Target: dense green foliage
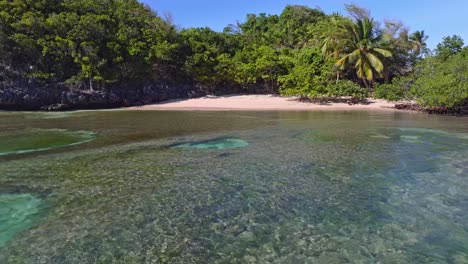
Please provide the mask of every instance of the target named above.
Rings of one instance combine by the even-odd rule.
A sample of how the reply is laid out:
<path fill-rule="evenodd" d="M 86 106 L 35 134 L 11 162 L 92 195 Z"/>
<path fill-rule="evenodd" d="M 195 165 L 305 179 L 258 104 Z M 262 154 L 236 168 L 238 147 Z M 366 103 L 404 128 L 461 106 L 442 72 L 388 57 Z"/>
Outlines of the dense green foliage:
<path fill-rule="evenodd" d="M 416 69 L 414 76 L 414 83 L 411 88 L 411 92 L 417 100 L 420 105 L 432 107 L 439 106 L 452 108 L 462 106 L 468 104 L 468 48 L 465 48 L 445 58 L 446 54 L 440 55 L 444 57 L 435 57 L 424 60 Z"/>
<path fill-rule="evenodd" d="M 375 87 L 375 92 L 374 94 L 376 98 L 380 98 L 385 99 L 391 101 L 398 101 L 402 99 L 410 99 L 409 89 L 411 86 L 412 81 L 407 78 L 395 78 L 392 83 L 380 84 Z"/>
<path fill-rule="evenodd" d="M 440 107 L 455 108 L 465 106 L 468 102 L 468 47 L 454 49 L 450 40 L 456 39 L 461 40 L 458 36 L 445 38 L 443 43 L 439 44 L 436 52 L 436 56 L 426 58 L 418 63 L 409 75 L 396 78 L 392 84 L 377 85 L 375 93 L 376 97 L 390 100 L 409 99 L 415 99 L 421 106 L 428 107 Z M 456 46 L 461 46 L 464 44 L 459 44 Z"/>
<path fill-rule="evenodd" d="M 457 53 L 461 51 L 463 47 L 464 43 L 463 39 L 459 36 L 455 35 L 451 36 L 448 36 L 443 39 L 443 42 L 438 44 L 436 49 L 435 51 L 437 56 L 447 59 L 448 57 Z"/>
<path fill-rule="evenodd" d="M 331 71 L 331 67 L 330 63 L 325 63 L 324 58 L 317 49 L 307 48 L 302 48 L 304 49 L 290 51 L 289 54 L 284 54 L 280 59 L 287 65 L 288 73 L 279 77 L 280 87 L 280 92 L 285 95 L 300 95 L 315 98 L 323 95 L 327 95 L 328 81 Z"/>
<path fill-rule="evenodd" d="M 306 96 L 311 98 L 334 97 L 346 97 L 361 98 L 370 94 L 386 99 L 415 98 L 423 105 L 453 107 L 466 101 L 466 65 L 462 39 L 457 36 L 447 37 L 438 45 L 433 58 L 425 42 L 428 37 L 423 31 L 410 32 L 400 21 L 374 21 L 369 11 L 353 5 L 346 6 L 350 16 L 336 14 L 326 14 L 320 10 L 298 5 L 287 6 L 280 15 L 248 14 L 245 22 L 227 26 L 223 32 L 216 32 L 208 28 L 192 28 L 179 30 L 169 21 L 162 18 L 149 8 L 136 0 L 63 0 L 43 1 L 21 0 L 0 0 L 0 81 L 27 78 L 54 84 L 65 83 L 83 89 L 103 89 L 114 84 L 165 81 L 195 85 L 208 93 L 245 92 L 264 92 Z"/>
<path fill-rule="evenodd" d="M 14 70 L 12 73 L 56 81 L 88 81 L 89 88 L 93 89 L 93 84 L 108 81 L 123 81 L 141 78 L 156 78 L 170 70 L 167 66 L 174 63 L 172 55 L 177 46 L 177 33 L 174 27 L 154 14 L 152 10 L 135 0 L 104 0 L 100 1 L 84 0 L 41 1 L 25 0 L 6 1 L 2 0 L 0 6 L 1 64 L 3 68 Z"/>
<path fill-rule="evenodd" d="M 368 90 L 360 86 L 354 82 L 347 80 L 341 80 L 336 83 L 330 85 L 327 91 L 328 91 L 328 96 L 331 97 L 343 97 L 350 96 L 355 99 L 361 100 L 365 99 L 368 95 Z"/>

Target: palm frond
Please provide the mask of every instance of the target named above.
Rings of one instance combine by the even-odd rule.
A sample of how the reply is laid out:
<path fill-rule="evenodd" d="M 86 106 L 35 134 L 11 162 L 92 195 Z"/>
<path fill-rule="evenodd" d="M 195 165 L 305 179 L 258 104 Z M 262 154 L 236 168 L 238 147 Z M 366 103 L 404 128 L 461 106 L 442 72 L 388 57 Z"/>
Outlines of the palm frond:
<path fill-rule="evenodd" d="M 340 69 L 342 70 L 346 68 L 349 64 L 350 58 L 350 54 L 348 54 L 344 56 L 335 63 L 335 67 L 336 66 Z"/>
<path fill-rule="evenodd" d="M 392 52 L 391 52 L 388 50 L 380 48 L 373 48 L 372 50 L 376 52 L 385 57 L 390 57 L 392 56 Z"/>
<path fill-rule="evenodd" d="M 382 62 L 378 57 L 371 53 L 367 53 L 366 56 L 366 58 L 370 66 L 380 75 L 381 75 L 384 69 L 384 66 Z"/>
<path fill-rule="evenodd" d="M 366 79 L 370 81 L 374 79 L 373 72 L 372 66 L 371 68 L 370 65 L 365 65 L 368 67 L 365 67 Z"/>

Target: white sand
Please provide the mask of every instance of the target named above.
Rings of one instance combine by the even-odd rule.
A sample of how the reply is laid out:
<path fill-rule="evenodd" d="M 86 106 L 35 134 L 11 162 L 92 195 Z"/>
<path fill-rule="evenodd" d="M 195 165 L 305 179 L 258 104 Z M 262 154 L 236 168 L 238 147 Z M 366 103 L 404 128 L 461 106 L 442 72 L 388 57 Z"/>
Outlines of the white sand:
<path fill-rule="evenodd" d="M 366 104 L 356 104 L 352 105 L 345 103 L 317 103 L 299 102 L 296 98 L 290 97 L 283 97 L 272 95 L 233 95 L 231 96 L 208 96 L 200 98 L 173 100 L 163 102 L 156 104 L 141 106 L 126 108 L 133 110 L 184 110 L 225 111 L 229 110 L 250 111 L 269 111 L 282 110 L 302 111 L 313 110 L 364 110 L 399 111 L 394 108 L 394 103 L 379 99 L 369 99 Z"/>

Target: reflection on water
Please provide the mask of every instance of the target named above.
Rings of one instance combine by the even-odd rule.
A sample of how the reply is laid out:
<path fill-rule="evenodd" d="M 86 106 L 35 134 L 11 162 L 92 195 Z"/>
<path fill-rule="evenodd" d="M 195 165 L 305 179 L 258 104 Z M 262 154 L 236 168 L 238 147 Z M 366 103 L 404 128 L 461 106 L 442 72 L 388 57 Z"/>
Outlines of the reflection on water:
<path fill-rule="evenodd" d="M 4 128 L 15 130 L 31 127 L 94 131 L 101 136 L 90 143 L 67 148 L 10 157 L 0 162 L 0 186 L 22 186 L 50 193 L 47 199 L 53 206 L 46 216 L 12 238 L 0 251 L 0 260 L 24 263 L 76 263 L 96 262 L 139 263 L 145 262 L 182 263 L 468 263 L 468 124 L 466 118 L 460 118 L 405 114 L 353 112 L 334 113 L 306 112 L 238 113 L 234 112 L 212 113 L 111 111 L 78 113 L 53 119 L 26 118 L 24 114 L 1 114 L 0 118 L 8 119 L 10 125 L 0 124 Z M 204 151 L 189 151 L 168 146 L 179 146 L 200 148 Z"/>

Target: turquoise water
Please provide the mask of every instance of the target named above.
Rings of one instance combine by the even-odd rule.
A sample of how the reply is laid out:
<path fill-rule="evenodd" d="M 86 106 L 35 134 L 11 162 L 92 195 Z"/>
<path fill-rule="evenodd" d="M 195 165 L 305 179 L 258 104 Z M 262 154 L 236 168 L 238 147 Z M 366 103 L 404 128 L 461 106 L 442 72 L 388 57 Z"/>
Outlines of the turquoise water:
<path fill-rule="evenodd" d="M 0 194 L 0 247 L 12 238 L 15 234 L 31 227 L 36 218 L 40 215 L 41 211 L 44 206 L 39 198 L 35 197 L 30 194 Z"/>
<path fill-rule="evenodd" d="M 0 198 L 11 193 L 3 190 L 20 190 L 21 195 L 38 198 L 40 208 L 47 203 L 47 212 L 36 214 L 32 208 L 20 203 L 21 213 L 28 223 L 10 235 L 0 231 L 0 263 L 434 263 L 468 263 L 468 119 L 464 117 L 444 117 L 411 113 L 327 112 L 195 112 L 83 111 L 64 114 L 30 113 L 0 113 L 0 131 L 25 131 L 58 129 L 62 131 L 88 131 L 100 136 L 93 140 L 77 145 L 20 154 L 16 153 L 0 156 Z M 4 230 L 5 221 L 0 221 L 0 230 Z"/>

